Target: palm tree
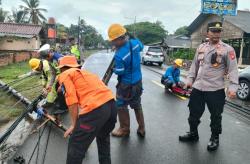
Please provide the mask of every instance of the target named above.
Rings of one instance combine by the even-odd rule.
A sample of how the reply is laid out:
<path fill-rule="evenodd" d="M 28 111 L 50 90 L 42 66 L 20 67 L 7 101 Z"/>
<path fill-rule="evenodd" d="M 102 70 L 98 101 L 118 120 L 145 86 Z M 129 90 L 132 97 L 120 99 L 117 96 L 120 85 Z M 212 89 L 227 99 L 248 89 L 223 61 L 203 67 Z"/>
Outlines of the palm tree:
<path fill-rule="evenodd" d="M 8 12 L 3 10 L 4 9 L 0 8 L 0 22 L 4 22 L 7 17 Z"/>
<path fill-rule="evenodd" d="M 8 18 L 10 22 L 19 23 L 23 23 L 28 22 L 25 20 L 27 20 L 26 18 L 27 12 L 26 12 L 23 10 L 12 9 L 12 16 L 11 14 Z"/>
<path fill-rule="evenodd" d="M 42 24 L 42 21 L 46 20 L 45 16 L 41 13 L 43 12 L 47 12 L 47 10 L 43 8 L 39 8 L 39 5 L 40 1 L 38 0 L 22 0 L 25 4 L 26 6 L 21 5 L 20 8 L 24 11 L 29 14 L 29 21 L 27 22 L 30 22 L 34 24 Z"/>

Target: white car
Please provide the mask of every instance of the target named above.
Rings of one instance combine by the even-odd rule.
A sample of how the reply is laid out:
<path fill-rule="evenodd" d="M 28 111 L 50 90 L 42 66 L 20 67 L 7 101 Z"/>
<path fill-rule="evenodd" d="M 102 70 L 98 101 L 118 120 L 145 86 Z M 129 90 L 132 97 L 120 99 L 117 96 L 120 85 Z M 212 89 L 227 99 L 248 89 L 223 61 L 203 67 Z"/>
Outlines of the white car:
<path fill-rule="evenodd" d="M 163 64 L 164 60 L 164 54 L 162 48 L 158 46 L 144 46 L 144 48 L 142 52 L 141 53 L 141 58 L 142 64 L 146 65 L 147 64 L 157 63 L 160 67 Z"/>

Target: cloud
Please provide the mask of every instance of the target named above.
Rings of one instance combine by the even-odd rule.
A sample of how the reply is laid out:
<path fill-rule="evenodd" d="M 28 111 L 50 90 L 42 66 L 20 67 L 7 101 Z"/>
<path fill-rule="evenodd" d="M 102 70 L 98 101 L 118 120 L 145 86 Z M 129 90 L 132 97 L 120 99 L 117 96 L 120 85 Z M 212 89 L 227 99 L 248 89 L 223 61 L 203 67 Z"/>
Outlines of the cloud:
<path fill-rule="evenodd" d="M 79 16 L 84 19 L 85 19 L 87 23 L 92 25 L 107 39 L 107 35 L 106 33 L 107 29 L 111 23 L 129 24 L 133 23 L 136 16 L 136 22 L 145 21 L 149 21 L 154 22 L 158 20 L 162 22 L 166 29 L 172 34 L 177 28 L 185 25 L 189 25 L 199 14 L 200 10 L 200 0 L 184 0 L 180 1 L 166 0 L 125 0 L 81 0 L 40 0 L 41 7 L 48 9 L 48 13 L 44 14 L 48 17 L 55 17 L 57 21 L 64 24 L 68 26 L 71 24 L 77 24 L 78 18 Z M 21 0 L 2 0 L 2 6 L 9 10 L 13 7 L 17 7 L 22 4 Z M 239 9 L 250 8 L 249 0 L 239 0 Z"/>

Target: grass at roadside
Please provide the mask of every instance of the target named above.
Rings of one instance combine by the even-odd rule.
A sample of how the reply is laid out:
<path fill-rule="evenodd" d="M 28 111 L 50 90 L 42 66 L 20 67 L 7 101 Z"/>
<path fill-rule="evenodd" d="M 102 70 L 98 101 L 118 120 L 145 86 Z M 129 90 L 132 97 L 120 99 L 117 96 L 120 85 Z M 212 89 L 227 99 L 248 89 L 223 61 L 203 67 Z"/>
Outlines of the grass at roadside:
<path fill-rule="evenodd" d="M 28 62 L 20 62 L 22 63 L 18 63 L 5 66 L 1 67 L 0 68 L 0 80 L 4 81 L 5 82 L 9 82 L 18 78 L 18 76 L 30 71 L 30 69 L 28 65 Z"/>
<path fill-rule="evenodd" d="M 24 109 L 24 106 L 20 103 L 16 104 L 17 100 L 10 95 L 10 94 L 5 91 L 0 91 L 0 126 L 15 118 L 21 114 Z M 40 75 L 36 75 L 25 79 L 21 81 L 11 84 L 9 85 L 13 88 L 20 92 L 23 96 L 28 98 L 28 99 L 32 100 L 40 94 L 42 89 Z M 22 62 L 20 63 L 12 64 L 7 66 L 1 67 L 0 68 L 0 78 L 3 82 L 8 83 L 18 79 L 18 75 L 19 76 L 28 72 L 31 71 L 29 67 L 28 62 Z"/>

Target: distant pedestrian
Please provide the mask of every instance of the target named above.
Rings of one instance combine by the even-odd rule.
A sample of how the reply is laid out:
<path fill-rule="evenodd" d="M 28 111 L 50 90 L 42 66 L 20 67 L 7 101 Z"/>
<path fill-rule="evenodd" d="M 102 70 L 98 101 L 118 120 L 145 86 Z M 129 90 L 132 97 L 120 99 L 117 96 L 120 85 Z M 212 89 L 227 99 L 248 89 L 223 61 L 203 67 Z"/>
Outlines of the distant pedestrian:
<path fill-rule="evenodd" d="M 190 112 L 188 120 L 190 128 L 190 131 L 185 135 L 179 136 L 179 140 L 185 142 L 191 142 L 199 140 L 198 130 L 198 126 L 200 122 L 200 119 L 205 109 L 205 104 L 207 104 L 208 109 L 211 115 L 211 121 L 210 125 L 212 134 L 211 135 L 210 140 L 207 146 L 207 151 L 212 151 L 217 149 L 219 145 L 219 136 L 222 132 L 222 128 L 221 123 L 222 119 L 222 115 L 225 102 L 225 84 L 224 75 L 228 73 L 229 81 L 229 86 L 227 90 L 227 94 L 229 98 L 235 98 L 238 85 L 238 73 L 236 55 L 234 49 L 230 46 L 224 43 L 220 40 L 221 36 L 222 28 L 222 22 L 212 22 L 208 24 L 207 31 L 207 35 L 210 41 L 201 44 L 198 48 L 189 72 L 187 86 L 192 87 L 193 85 L 193 89 L 190 98 L 189 104 L 188 104 Z"/>

